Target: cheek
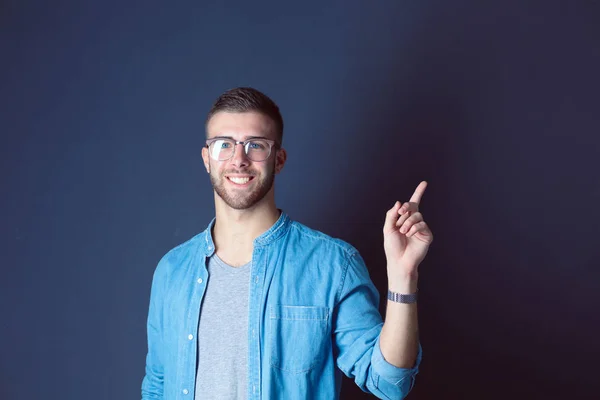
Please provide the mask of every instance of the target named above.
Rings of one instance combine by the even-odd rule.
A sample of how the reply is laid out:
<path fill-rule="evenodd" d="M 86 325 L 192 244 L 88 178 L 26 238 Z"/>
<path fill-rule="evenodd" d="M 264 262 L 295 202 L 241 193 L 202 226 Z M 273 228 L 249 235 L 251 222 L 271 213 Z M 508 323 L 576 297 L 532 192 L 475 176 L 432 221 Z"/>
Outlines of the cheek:
<path fill-rule="evenodd" d="M 208 164 L 207 165 L 207 169 L 209 174 L 218 175 L 220 175 L 219 165 L 214 162 L 213 160 L 209 160 Z"/>

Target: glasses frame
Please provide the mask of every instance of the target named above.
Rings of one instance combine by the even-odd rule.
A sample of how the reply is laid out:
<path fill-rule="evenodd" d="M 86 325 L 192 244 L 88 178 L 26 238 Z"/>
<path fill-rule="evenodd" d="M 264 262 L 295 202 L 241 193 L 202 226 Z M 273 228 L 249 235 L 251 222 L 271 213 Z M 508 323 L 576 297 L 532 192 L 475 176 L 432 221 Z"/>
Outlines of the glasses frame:
<path fill-rule="evenodd" d="M 212 159 L 216 161 L 227 161 L 234 157 L 236 149 L 238 144 L 242 145 L 244 149 L 244 153 L 245 157 L 254 162 L 261 162 L 267 160 L 271 156 L 273 147 L 277 150 L 280 148 L 280 144 L 274 140 L 269 139 L 262 137 L 255 137 L 249 138 L 243 141 L 237 141 L 230 137 L 217 137 L 206 140 L 205 146 L 208 150 L 209 156 Z M 265 159 L 260 161 L 256 161 L 251 159 L 248 155 L 246 148 L 246 143 L 258 140 L 266 141 L 269 145 L 269 153 Z M 217 140 L 228 140 L 234 143 L 233 151 L 230 157 L 226 159 L 222 160 L 216 159 L 212 157 L 210 149 L 210 145 Z"/>

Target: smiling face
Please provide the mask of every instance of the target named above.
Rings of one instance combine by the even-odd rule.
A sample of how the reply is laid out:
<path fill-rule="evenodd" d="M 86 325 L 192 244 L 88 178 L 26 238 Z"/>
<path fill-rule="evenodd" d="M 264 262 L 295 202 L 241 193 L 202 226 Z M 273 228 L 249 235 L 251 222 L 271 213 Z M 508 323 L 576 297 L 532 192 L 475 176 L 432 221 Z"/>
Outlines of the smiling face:
<path fill-rule="evenodd" d="M 238 144 L 235 148 L 234 157 L 224 161 L 218 161 L 211 158 L 207 148 L 203 148 L 202 155 L 206 169 L 210 176 L 211 183 L 216 193 L 221 200 L 230 207 L 237 210 L 244 210 L 252 208 L 266 199 L 273 199 L 274 195 L 273 189 L 274 177 L 282 168 L 286 157 L 285 150 L 273 147 L 270 155 L 266 160 L 258 162 L 249 160 L 244 151 L 243 146 Z M 238 141 L 259 137 L 277 141 L 278 140 L 274 123 L 269 117 L 257 112 L 241 112 L 243 113 L 221 111 L 213 115 L 207 125 L 207 139 L 218 137 L 228 137 Z"/>

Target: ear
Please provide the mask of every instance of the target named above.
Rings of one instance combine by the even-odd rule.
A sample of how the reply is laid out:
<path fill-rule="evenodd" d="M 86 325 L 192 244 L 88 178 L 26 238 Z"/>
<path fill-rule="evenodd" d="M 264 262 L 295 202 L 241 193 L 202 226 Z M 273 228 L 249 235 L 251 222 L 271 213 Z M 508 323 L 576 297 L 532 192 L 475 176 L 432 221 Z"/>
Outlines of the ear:
<path fill-rule="evenodd" d="M 284 148 L 280 148 L 276 153 L 275 166 L 275 172 L 276 174 L 280 173 L 284 166 L 287 159 L 287 153 L 285 149 Z"/>
<path fill-rule="evenodd" d="M 205 147 L 203 147 L 202 150 L 202 156 L 205 168 L 208 174 L 209 172 L 210 174 L 210 166 L 209 162 L 210 162 L 209 158 L 208 149 Z"/>

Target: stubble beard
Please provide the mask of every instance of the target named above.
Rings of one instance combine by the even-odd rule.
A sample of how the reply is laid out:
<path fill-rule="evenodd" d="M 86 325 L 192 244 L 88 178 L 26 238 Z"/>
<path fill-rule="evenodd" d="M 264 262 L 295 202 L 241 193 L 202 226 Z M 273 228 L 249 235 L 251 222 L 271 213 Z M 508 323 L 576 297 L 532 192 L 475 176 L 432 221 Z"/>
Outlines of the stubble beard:
<path fill-rule="evenodd" d="M 258 175 L 253 175 L 254 187 L 251 191 L 240 189 L 236 191 L 233 189 L 228 190 L 225 186 L 227 184 L 225 174 L 233 171 L 225 172 L 220 176 L 215 176 L 211 168 L 209 175 L 211 183 L 215 191 L 222 200 L 230 207 L 237 210 L 244 210 L 252 208 L 264 198 L 271 189 L 274 183 L 275 173 L 274 168 L 269 168 L 265 177 L 261 180 Z"/>

